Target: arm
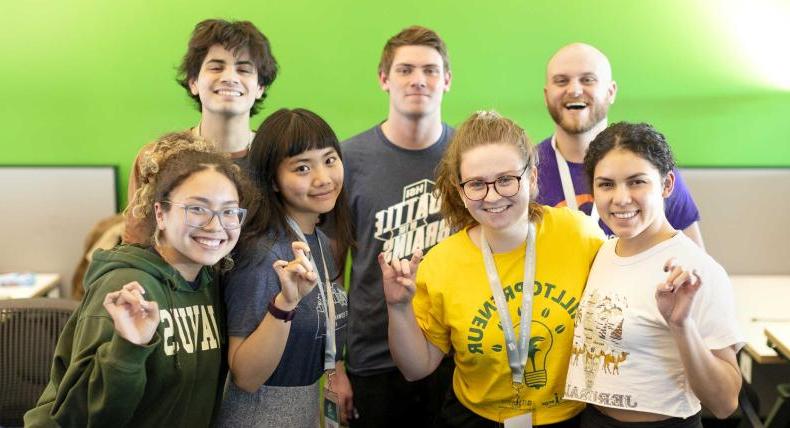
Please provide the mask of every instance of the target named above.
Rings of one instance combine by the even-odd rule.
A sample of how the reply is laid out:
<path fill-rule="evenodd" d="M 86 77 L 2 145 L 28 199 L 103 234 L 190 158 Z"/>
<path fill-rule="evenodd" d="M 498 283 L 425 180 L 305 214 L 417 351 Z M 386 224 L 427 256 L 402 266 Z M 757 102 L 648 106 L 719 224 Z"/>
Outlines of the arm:
<path fill-rule="evenodd" d="M 99 293 L 93 294 L 87 315 L 78 321 L 74 336 L 75 342 L 71 354 L 73 358 L 63 376 L 50 412 L 54 421 L 63 426 L 124 426 L 132 419 L 143 396 L 147 380 L 146 361 L 158 346 L 161 340 L 155 333 L 159 322 L 159 311 L 156 302 L 146 302 L 142 297 L 145 291 L 138 283 L 132 282 L 124 286 L 121 290 L 103 295 Z M 109 316 L 100 312 L 96 299 L 100 299 Z"/>
<path fill-rule="evenodd" d="M 704 406 L 710 410 L 717 418 L 724 419 L 737 409 L 741 378 L 733 347 L 711 350 L 707 348 L 693 319 L 689 315 L 694 297 L 702 284 L 698 275 L 694 271 L 690 272 L 678 266 L 673 266 L 674 262 L 670 259 L 665 267 L 669 274 L 667 281 L 657 287 L 656 296 L 658 308 L 668 325 L 671 334 L 676 344 L 692 389 Z"/>
<path fill-rule="evenodd" d="M 258 327 L 246 338 L 231 336 L 229 342 L 229 354 L 228 359 L 233 380 L 241 389 L 251 393 L 257 391 L 269 378 L 279 364 L 288 339 L 291 323 L 276 318 L 267 312 Z M 290 262 L 279 260 L 274 263 L 273 267 L 280 281 L 281 291 L 275 298 L 275 307 L 288 312 L 295 309 L 301 299 L 311 291 L 315 285 L 317 277 L 306 254 L 309 253 L 309 247 L 304 242 L 293 242 L 292 247 L 295 259 Z"/>
<path fill-rule="evenodd" d="M 391 265 L 387 264 L 382 253 L 378 258 L 382 274 L 382 278 L 387 305 L 389 321 L 388 330 L 388 343 L 394 361 L 406 379 L 412 381 L 421 379 L 435 371 L 442 359 L 444 354 L 440 349 L 428 341 L 417 323 L 411 302 L 416 291 L 415 278 L 417 268 L 422 256 L 421 251 L 416 251 L 411 261 L 401 260 L 393 260 Z"/>
<path fill-rule="evenodd" d="M 687 228 L 683 229 L 683 233 L 687 236 L 704 250 L 705 248 L 698 220 L 689 225 Z"/>

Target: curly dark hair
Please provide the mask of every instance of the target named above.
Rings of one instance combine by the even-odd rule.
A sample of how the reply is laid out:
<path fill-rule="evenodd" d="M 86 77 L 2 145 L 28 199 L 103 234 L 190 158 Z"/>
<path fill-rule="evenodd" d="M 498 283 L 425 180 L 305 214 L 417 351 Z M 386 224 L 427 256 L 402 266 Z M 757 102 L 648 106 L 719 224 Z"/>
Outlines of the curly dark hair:
<path fill-rule="evenodd" d="M 590 189 L 594 189 L 593 183 L 595 166 L 611 151 L 617 149 L 627 150 L 650 162 L 659 172 L 662 178 L 675 168 L 675 163 L 671 149 L 663 134 L 657 131 L 652 125 L 645 123 L 635 123 L 619 122 L 610 125 L 603 131 L 596 136 L 589 146 L 584 159 L 584 165 L 586 176 Z"/>

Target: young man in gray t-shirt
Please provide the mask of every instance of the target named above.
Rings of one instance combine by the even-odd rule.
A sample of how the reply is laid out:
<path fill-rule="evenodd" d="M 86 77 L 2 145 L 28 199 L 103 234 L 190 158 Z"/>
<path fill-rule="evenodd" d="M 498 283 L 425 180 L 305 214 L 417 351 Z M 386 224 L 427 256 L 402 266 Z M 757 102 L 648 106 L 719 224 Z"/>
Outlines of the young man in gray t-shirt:
<path fill-rule="evenodd" d="M 356 248 L 353 252 L 349 294 L 349 311 L 346 373 L 339 369 L 334 389 L 339 391 L 342 417 L 350 416 L 351 427 L 426 426 L 432 423 L 450 386 L 452 367 L 449 358 L 430 376 L 416 382 L 407 382 L 394 364 L 387 345 L 387 312 L 377 257 L 382 250 L 397 258 L 409 258 L 418 247 L 426 251 L 451 233 L 439 212 L 439 201 L 433 196 L 434 172 L 454 130 L 441 121 L 441 97 L 450 89 L 451 77 L 446 47 L 437 33 L 424 27 L 412 26 L 391 37 L 384 48 L 379 66 L 379 82 L 383 90 L 389 93 L 389 114 L 384 122 L 342 143 L 346 188 L 349 196 Z"/>

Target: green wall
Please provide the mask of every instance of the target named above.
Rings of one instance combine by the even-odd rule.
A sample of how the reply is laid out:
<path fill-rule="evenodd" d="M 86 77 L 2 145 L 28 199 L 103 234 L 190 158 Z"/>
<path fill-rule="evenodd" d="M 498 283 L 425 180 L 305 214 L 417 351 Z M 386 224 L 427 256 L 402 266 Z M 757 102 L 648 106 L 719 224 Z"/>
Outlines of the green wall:
<path fill-rule="evenodd" d="M 0 164 L 118 164 L 124 190 L 131 160 L 142 144 L 165 132 L 195 125 L 199 116 L 183 89 L 174 82 L 175 70 L 195 22 L 210 17 L 253 20 L 270 39 L 282 71 L 271 89 L 263 111 L 252 120 L 254 126 L 278 107 L 308 107 L 325 117 L 343 139 L 385 118 L 388 97 L 378 88 L 375 71 L 381 48 L 387 38 L 409 24 L 423 24 L 439 31 L 449 46 L 454 80 L 444 103 L 445 120 L 455 125 L 476 109 L 493 108 L 518 120 L 536 140 L 551 133 L 552 123 L 543 105 L 542 90 L 545 61 L 559 46 L 578 40 L 597 45 L 610 57 L 619 87 L 618 99 L 610 113 L 610 120 L 650 121 L 669 137 L 681 165 L 790 166 L 790 29 L 790 3 L 786 0 L 663 0 L 535 1 L 527 0 L 471 1 L 404 0 L 387 2 L 278 0 L 190 1 L 142 1 L 34 0 L 5 3 L 0 33 L 2 97 L 0 119 L 2 128 Z"/>

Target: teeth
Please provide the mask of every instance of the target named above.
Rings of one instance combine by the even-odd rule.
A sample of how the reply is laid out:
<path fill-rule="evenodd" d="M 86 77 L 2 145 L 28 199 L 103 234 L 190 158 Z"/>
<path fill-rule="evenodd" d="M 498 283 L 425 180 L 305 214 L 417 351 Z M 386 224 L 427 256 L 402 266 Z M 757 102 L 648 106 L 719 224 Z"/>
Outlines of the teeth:
<path fill-rule="evenodd" d="M 502 206 L 504 207 L 491 208 L 485 209 L 485 211 L 493 213 L 499 213 L 504 212 L 507 207 L 508 206 Z"/>
<path fill-rule="evenodd" d="M 567 103 L 565 106 L 567 107 L 565 108 L 581 109 L 586 107 L 586 103 L 582 102 L 574 102 L 572 103 Z"/>
<path fill-rule="evenodd" d="M 220 246 L 221 240 L 219 239 L 215 239 L 199 238 L 197 237 L 192 239 L 203 245 L 214 248 L 218 248 Z"/>
<path fill-rule="evenodd" d="M 241 96 L 241 92 L 237 91 L 225 90 L 219 90 L 218 89 L 217 94 L 225 96 Z"/>
<path fill-rule="evenodd" d="M 637 212 L 635 211 L 631 211 L 633 212 L 618 212 L 612 213 L 616 218 L 621 219 L 628 219 L 633 217 L 636 216 Z"/>

